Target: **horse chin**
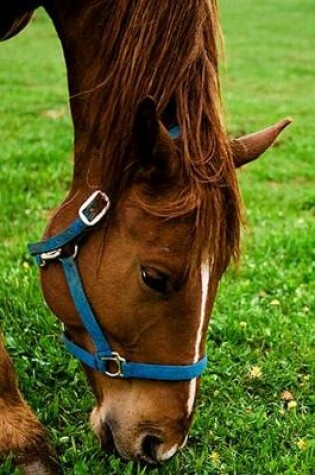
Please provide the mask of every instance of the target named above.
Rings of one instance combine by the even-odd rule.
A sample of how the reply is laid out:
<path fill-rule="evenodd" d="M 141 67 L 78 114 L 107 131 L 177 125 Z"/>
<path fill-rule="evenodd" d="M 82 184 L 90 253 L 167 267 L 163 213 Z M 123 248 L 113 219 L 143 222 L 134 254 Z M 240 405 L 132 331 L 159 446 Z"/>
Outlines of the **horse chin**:
<path fill-rule="evenodd" d="M 101 442 L 102 449 L 107 453 L 113 453 L 117 452 L 114 441 L 114 438 L 111 430 L 107 423 L 104 423 L 102 427 L 99 437 Z"/>
<path fill-rule="evenodd" d="M 99 407 L 95 407 L 92 412 L 90 418 L 90 423 L 92 430 L 100 440 L 103 450 L 108 453 L 112 453 L 116 450 L 113 435 L 111 430 L 108 424 L 102 420 Z"/>

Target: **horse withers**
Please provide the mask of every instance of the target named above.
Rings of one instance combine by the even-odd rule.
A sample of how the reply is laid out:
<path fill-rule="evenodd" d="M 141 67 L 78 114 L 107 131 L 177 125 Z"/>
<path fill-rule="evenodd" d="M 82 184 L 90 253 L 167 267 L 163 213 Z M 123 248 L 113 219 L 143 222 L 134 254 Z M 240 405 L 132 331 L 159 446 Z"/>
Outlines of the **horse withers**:
<path fill-rule="evenodd" d="M 185 445 L 205 359 L 206 331 L 219 280 L 231 259 L 238 257 L 241 214 L 236 168 L 259 157 L 291 121 L 286 120 L 255 134 L 230 140 L 222 124 L 219 86 L 217 41 L 219 34 L 216 0 L 169 2 L 157 5 L 150 0 L 116 2 L 83 0 L 79 2 L 42 0 L 42 4 L 52 19 L 63 47 L 68 76 L 71 110 L 75 133 L 73 181 L 68 196 L 54 213 L 46 229 L 43 242 L 31 245 L 30 249 L 40 265 L 43 293 L 50 308 L 64 324 L 66 347 L 81 360 L 96 398 L 96 405 L 91 416 L 91 424 L 106 449 L 112 440 L 122 457 L 153 463 L 165 461 Z"/>

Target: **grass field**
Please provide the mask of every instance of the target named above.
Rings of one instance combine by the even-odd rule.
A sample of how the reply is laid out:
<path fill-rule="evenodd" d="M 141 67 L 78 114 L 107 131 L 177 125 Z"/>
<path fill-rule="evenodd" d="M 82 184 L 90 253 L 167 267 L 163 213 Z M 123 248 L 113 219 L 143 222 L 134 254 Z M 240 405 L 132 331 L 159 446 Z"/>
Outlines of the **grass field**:
<path fill-rule="evenodd" d="M 228 125 L 233 134 L 252 131 L 290 114 L 296 122 L 283 136 L 277 145 L 258 163 L 250 165 L 240 174 L 248 224 L 243 239 L 243 253 L 240 268 L 229 270 L 221 285 L 208 335 L 209 367 L 204 379 L 197 412 L 187 448 L 166 465 L 149 472 L 153 474 L 188 475 L 310 475 L 315 473 L 314 327 L 314 249 L 315 227 L 314 223 L 315 73 L 314 0 L 269 0 L 254 2 L 250 0 L 222 0 L 222 21 L 226 39 L 227 65 L 222 73 Z M 78 362 L 65 353 L 59 341 L 59 325 L 44 306 L 38 283 L 37 271 L 26 251 L 26 243 L 40 238 L 50 210 L 61 201 L 70 184 L 72 131 L 68 113 L 65 74 L 60 50 L 52 28 L 41 13 L 29 29 L 18 37 L 0 46 L 0 223 L 0 325 L 4 330 L 7 346 L 14 360 L 23 393 L 49 430 L 66 474 L 120 475 L 148 473 L 146 469 L 111 456 L 105 460 L 97 442 L 88 426 L 88 413 L 94 404 Z M 0 475 L 13 475 L 8 463 L 0 468 Z"/>

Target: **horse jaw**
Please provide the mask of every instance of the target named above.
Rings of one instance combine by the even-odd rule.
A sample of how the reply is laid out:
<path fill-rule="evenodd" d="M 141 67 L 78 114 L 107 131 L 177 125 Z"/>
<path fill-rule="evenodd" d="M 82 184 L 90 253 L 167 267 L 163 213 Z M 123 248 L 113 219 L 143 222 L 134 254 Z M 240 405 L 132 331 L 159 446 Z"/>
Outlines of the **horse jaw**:
<path fill-rule="evenodd" d="M 235 167 L 238 168 L 250 162 L 255 160 L 267 150 L 272 145 L 283 130 L 292 123 L 292 119 L 286 118 L 265 129 L 233 140 L 231 144 L 233 152 L 233 159 Z"/>

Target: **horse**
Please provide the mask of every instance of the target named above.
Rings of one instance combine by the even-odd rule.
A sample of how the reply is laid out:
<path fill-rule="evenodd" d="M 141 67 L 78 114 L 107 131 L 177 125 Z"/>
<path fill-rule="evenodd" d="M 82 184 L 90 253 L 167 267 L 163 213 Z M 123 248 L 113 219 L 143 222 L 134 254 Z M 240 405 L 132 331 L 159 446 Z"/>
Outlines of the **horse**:
<path fill-rule="evenodd" d="M 0 382 L 0 462 L 13 454 L 14 462 L 22 471 L 23 475 L 31 475 L 35 473 L 46 475 L 59 473 L 59 467 L 56 461 L 54 452 L 49 442 L 48 436 L 45 429 L 32 412 L 19 391 L 15 374 L 12 362 L 8 354 L 5 349 L 2 336 L 0 331 L 0 373 L 1 377 Z"/>
<path fill-rule="evenodd" d="M 242 221 L 241 201 L 236 169 L 256 159 L 266 151 L 290 122 L 288 118 L 258 132 L 234 139 L 229 137 L 223 122 L 218 68 L 221 36 L 216 0 L 183 0 L 179 2 L 154 2 L 150 0 L 23 0 L 10 3 L 0 21 L 1 39 L 8 39 L 23 29 L 38 6 L 44 7 L 55 27 L 62 46 L 67 70 L 71 113 L 74 127 L 74 164 L 72 184 L 66 197 L 53 213 L 41 242 L 28 246 L 39 265 L 42 290 L 48 306 L 65 327 L 64 341 L 68 350 L 80 359 L 96 400 L 96 405 L 91 414 L 91 425 L 105 449 L 114 444 L 121 458 L 156 464 L 168 460 L 186 444 L 200 385 L 200 376 L 206 365 L 206 332 L 219 282 L 230 262 L 239 258 L 240 232 Z"/>

